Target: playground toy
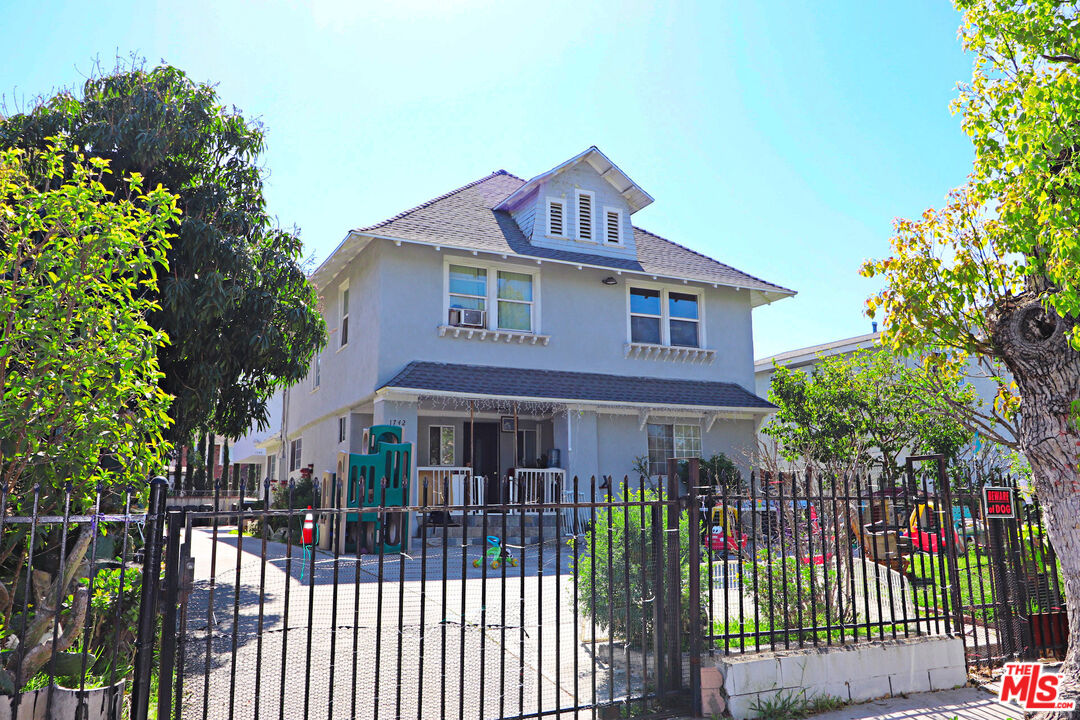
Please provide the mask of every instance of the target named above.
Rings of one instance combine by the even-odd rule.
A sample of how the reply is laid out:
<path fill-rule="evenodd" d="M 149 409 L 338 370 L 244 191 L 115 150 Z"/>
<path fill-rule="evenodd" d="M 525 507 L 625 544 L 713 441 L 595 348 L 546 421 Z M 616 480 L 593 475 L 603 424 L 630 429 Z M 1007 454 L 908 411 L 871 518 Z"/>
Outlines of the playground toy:
<path fill-rule="evenodd" d="M 518 560 L 504 547 L 500 538 L 496 536 L 487 536 L 486 540 L 488 546 L 483 557 L 474 559 L 473 566 L 479 568 L 483 562 L 487 561 L 492 570 L 498 569 L 504 561 L 510 566 L 513 567 L 518 565 Z"/>
<path fill-rule="evenodd" d="M 933 500 L 928 500 L 915 506 L 909 517 L 908 523 L 911 542 L 915 549 L 930 553 L 937 553 L 944 548 L 947 539 L 946 528 L 953 533 L 953 537 L 958 553 L 966 552 L 964 541 L 951 523 L 945 522 L 946 511 L 938 508 Z"/>
<path fill-rule="evenodd" d="M 723 508 L 718 504 L 711 509 L 711 528 L 708 538 L 709 548 L 715 552 L 734 553 L 745 548 L 748 539 L 747 535 L 738 529 L 738 511 L 733 507 Z"/>
<path fill-rule="evenodd" d="M 367 454 L 349 453 L 340 457 L 340 471 L 347 475 L 344 507 L 357 510 L 345 514 L 344 544 L 347 550 L 350 544 L 359 552 L 378 553 L 397 553 L 402 551 L 408 534 L 408 512 L 404 510 L 380 510 L 380 508 L 404 508 L 408 506 L 411 471 L 412 445 L 402 441 L 402 432 L 400 426 L 376 425 L 364 431 L 363 445 L 367 450 Z"/>

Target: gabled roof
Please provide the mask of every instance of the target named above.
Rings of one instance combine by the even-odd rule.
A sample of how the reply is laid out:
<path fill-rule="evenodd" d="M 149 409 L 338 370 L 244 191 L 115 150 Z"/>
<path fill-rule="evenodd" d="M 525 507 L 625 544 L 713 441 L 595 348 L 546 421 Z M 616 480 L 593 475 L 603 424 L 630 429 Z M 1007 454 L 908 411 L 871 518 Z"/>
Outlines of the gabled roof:
<path fill-rule="evenodd" d="M 526 184 L 525 180 L 500 170 L 374 225 L 353 230 L 315 272 L 312 278 L 318 286 L 328 283 L 375 237 L 447 248 L 527 257 L 556 262 L 611 269 L 661 278 L 693 281 L 746 289 L 752 292 L 752 305 L 756 306 L 795 294 L 792 290 L 765 281 L 719 262 L 679 244 L 637 227 L 633 229 L 638 256 L 636 260 L 540 247 L 530 243 L 509 213 L 495 208 Z"/>
<path fill-rule="evenodd" d="M 776 365 L 781 365 L 789 367 L 796 367 L 813 363 L 819 359 L 852 352 L 861 349 L 875 347 L 880 337 L 880 332 L 875 332 L 788 351 L 759 359 L 755 361 L 755 372 L 769 371 Z"/>
<path fill-rule="evenodd" d="M 445 393 L 494 398 L 513 398 L 576 401 L 618 405 L 663 406 L 689 406 L 702 409 L 766 411 L 776 409 L 773 405 L 734 383 L 724 382 L 637 377 L 608 374 L 413 361 L 379 389 Z"/>
<path fill-rule="evenodd" d="M 625 198 L 629 205 L 631 214 L 652 203 L 654 199 L 633 181 L 595 146 L 592 146 L 585 151 L 550 170 L 529 180 L 496 206 L 495 210 L 511 210 L 519 199 L 526 197 L 544 182 L 583 162 L 589 163 L 602 178 L 611 184 L 616 191 Z"/>

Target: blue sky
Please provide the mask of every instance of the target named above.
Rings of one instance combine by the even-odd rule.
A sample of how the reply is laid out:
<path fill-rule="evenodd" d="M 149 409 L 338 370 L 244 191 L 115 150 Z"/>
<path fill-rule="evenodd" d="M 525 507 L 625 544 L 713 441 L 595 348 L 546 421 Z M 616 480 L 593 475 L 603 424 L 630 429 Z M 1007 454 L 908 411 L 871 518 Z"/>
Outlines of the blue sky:
<path fill-rule="evenodd" d="M 633 217 L 639 225 L 764 279 L 798 290 L 800 295 L 754 311 L 757 357 L 869 331 L 862 300 L 877 287 L 856 275 L 861 259 L 887 254 L 893 217 L 917 215 L 966 179 L 972 150 L 948 104 L 972 67 L 957 41 L 958 13 L 945 1 L 918 0 L 901 3 L 811 1 L 803 2 L 510 2 L 506 0 L 407 0 L 364 2 L 51 2 L 0 1 L 0 93 L 12 104 L 81 81 L 98 55 L 110 67 L 116 54 L 175 64 L 197 79 L 216 82 L 223 100 L 268 126 L 268 203 L 283 225 L 299 225 L 309 256 L 323 260 L 349 228 L 370 224 L 501 168 L 529 178 L 596 144 L 657 201 Z"/>

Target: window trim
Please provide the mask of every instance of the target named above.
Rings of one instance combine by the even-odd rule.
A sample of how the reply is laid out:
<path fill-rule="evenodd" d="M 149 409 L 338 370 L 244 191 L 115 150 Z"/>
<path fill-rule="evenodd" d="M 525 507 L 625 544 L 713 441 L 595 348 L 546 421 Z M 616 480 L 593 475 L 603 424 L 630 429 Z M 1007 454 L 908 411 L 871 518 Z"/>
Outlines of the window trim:
<path fill-rule="evenodd" d="M 442 313 L 440 325 L 445 325 L 449 316 L 450 304 L 449 282 L 451 264 L 486 270 L 487 276 L 485 302 L 486 320 L 483 330 L 494 332 L 517 333 L 524 335 L 541 335 L 541 272 L 539 268 L 515 264 L 491 262 L 474 257 L 452 256 L 444 256 L 443 273 Z M 530 275 L 532 284 L 531 317 L 531 330 L 499 329 L 498 324 L 498 300 L 497 276 L 500 271 Z M 525 301 L 509 301 L 524 303 Z"/>
<path fill-rule="evenodd" d="M 436 467 L 454 467 L 457 458 L 456 441 L 456 428 L 454 425 L 440 424 L 432 424 L 428 426 L 428 450 L 427 457 L 429 462 L 429 466 Z M 451 447 L 451 455 L 450 462 L 445 464 L 441 463 L 441 434 L 444 429 L 449 429 L 452 438 Z M 431 445 L 431 435 L 433 429 L 439 429 L 440 441 L 439 463 L 431 463 L 432 448 Z"/>
<path fill-rule="evenodd" d="M 658 346 L 680 349 L 695 350 L 707 350 L 705 300 L 705 289 L 697 286 L 674 286 L 650 282 L 626 281 L 626 332 L 627 342 L 634 345 L 653 346 L 654 344 L 635 341 L 632 336 L 631 313 L 631 288 L 638 288 L 660 291 L 661 342 Z M 698 343 L 696 347 L 670 344 L 670 330 L 669 295 L 671 293 L 690 295 L 696 296 L 698 304 Z M 656 316 L 636 314 L 645 317 L 654 317 Z M 678 320 L 686 320 L 683 318 L 674 318 Z"/>
<path fill-rule="evenodd" d="M 567 203 L 564 197 L 548 197 L 546 200 L 546 234 L 550 237 L 564 239 L 568 239 L 567 230 Z M 551 206 L 556 203 L 562 207 L 562 233 L 555 233 L 552 228 L 551 223 Z"/>
<path fill-rule="evenodd" d="M 609 247 L 620 247 L 625 245 L 624 239 L 623 222 L 623 212 L 620 208 L 609 206 L 605 206 L 602 213 L 603 221 L 603 245 Z M 617 240 L 613 242 L 608 239 L 608 228 L 607 221 L 610 213 L 614 213 L 617 217 Z"/>
<path fill-rule="evenodd" d="M 349 280 L 345 279 L 338 287 L 338 309 L 339 323 L 338 327 L 339 339 L 339 344 L 336 351 L 339 351 L 348 346 L 348 328 L 349 312 L 346 303 L 346 295 L 349 290 Z"/>
<path fill-rule="evenodd" d="M 593 244 L 598 244 L 596 232 L 596 193 L 586 190 L 576 189 L 574 196 L 575 238 L 578 242 L 585 242 Z M 584 196 L 589 196 L 591 238 L 583 238 L 581 232 L 580 214 L 580 198 Z"/>

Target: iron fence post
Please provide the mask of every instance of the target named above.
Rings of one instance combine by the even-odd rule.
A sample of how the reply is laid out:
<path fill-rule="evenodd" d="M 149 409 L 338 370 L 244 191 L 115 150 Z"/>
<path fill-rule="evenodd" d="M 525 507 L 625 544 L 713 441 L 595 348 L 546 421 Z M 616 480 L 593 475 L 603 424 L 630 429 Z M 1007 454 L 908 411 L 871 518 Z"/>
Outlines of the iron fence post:
<path fill-rule="evenodd" d="M 690 635 L 689 639 L 690 707 L 692 716 L 699 717 L 702 713 L 701 682 L 701 643 L 702 639 L 700 589 L 700 573 L 701 569 L 700 548 L 700 537 L 701 533 L 698 502 L 699 458 L 691 458 L 689 462 L 688 504 L 689 548 L 688 552 L 689 572 L 689 615 Z"/>
<path fill-rule="evenodd" d="M 162 602 L 163 608 L 161 647 L 159 655 L 159 690 L 157 720 L 168 720 L 172 705 L 171 700 L 176 647 L 176 626 L 178 614 L 179 592 L 179 579 L 180 539 L 183 516 L 182 512 L 173 511 L 167 515 L 167 524 L 168 532 L 165 549 L 165 573 Z"/>
<path fill-rule="evenodd" d="M 667 657 L 668 691 L 677 694 L 682 687 L 681 646 L 681 593 L 680 550 L 680 482 L 678 460 L 669 458 L 667 485 L 665 534 L 666 538 L 666 573 L 664 591 L 667 596 L 665 620 L 668 625 L 665 652 Z"/>
<path fill-rule="evenodd" d="M 167 482 L 165 478 L 158 476 L 151 480 L 142 578 L 132 691 L 131 720 L 147 720 L 150 690 L 159 585 L 164 513 Z"/>

